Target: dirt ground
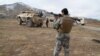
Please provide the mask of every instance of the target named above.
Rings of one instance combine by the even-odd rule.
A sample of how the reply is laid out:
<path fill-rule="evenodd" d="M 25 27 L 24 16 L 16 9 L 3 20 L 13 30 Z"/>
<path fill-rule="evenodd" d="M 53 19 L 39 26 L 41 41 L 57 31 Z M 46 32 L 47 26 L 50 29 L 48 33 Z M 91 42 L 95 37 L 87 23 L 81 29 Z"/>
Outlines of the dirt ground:
<path fill-rule="evenodd" d="M 100 28 L 100 20 L 98 20 L 98 21 L 94 19 L 95 20 L 91 19 L 93 20 L 88 19 L 84 21 L 87 21 L 85 22 L 87 26 L 91 26 Z"/>
<path fill-rule="evenodd" d="M 52 29 L 52 27 L 46 28 L 47 27 L 39 28 L 31 28 L 24 26 L 22 26 L 18 25 L 16 20 L 14 19 L 5 19 L 7 20 L 1 19 L 0 22 L 0 56 L 53 56 L 53 51 L 55 44 L 55 39 L 56 41 L 55 37 L 57 33 L 56 30 Z M 100 31 L 94 31 L 82 28 L 81 28 L 78 26 L 74 26 L 71 33 L 70 48 L 70 56 L 100 56 Z M 63 56 L 63 49 L 62 52 L 60 55 Z"/>

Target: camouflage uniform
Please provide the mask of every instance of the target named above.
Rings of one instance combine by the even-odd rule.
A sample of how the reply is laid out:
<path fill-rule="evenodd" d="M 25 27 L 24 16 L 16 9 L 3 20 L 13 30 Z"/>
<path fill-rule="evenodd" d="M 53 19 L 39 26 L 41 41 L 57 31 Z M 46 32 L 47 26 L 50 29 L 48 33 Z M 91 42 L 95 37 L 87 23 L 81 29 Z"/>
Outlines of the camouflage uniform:
<path fill-rule="evenodd" d="M 58 31 L 58 33 L 56 39 L 56 45 L 54 49 L 54 56 L 59 56 L 60 50 L 61 52 L 62 46 L 64 49 L 64 54 L 65 56 L 69 56 L 69 42 L 70 38 L 69 33 L 65 33 L 61 32 Z M 53 25 L 54 29 L 57 29 L 58 30 L 61 23 L 62 23 L 62 19 L 61 21 L 62 18 L 59 18 L 59 19 L 55 21 Z"/>

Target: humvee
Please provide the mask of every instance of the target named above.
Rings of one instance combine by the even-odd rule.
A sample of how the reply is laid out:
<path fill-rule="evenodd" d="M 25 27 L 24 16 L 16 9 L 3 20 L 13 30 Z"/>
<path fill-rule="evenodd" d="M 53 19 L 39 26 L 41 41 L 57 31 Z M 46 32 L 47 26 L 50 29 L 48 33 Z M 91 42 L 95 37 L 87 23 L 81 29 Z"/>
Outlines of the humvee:
<path fill-rule="evenodd" d="M 31 26 L 38 27 L 42 27 L 43 23 L 43 20 L 40 14 L 38 13 L 34 13 L 30 11 L 25 11 L 23 12 L 18 15 L 17 16 L 19 26 L 20 25 L 25 24 L 26 26 L 33 27 Z"/>
<path fill-rule="evenodd" d="M 75 24 L 79 24 L 83 26 L 85 25 L 85 18 L 81 17 L 73 17 L 71 18 L 75 19 Z"/>

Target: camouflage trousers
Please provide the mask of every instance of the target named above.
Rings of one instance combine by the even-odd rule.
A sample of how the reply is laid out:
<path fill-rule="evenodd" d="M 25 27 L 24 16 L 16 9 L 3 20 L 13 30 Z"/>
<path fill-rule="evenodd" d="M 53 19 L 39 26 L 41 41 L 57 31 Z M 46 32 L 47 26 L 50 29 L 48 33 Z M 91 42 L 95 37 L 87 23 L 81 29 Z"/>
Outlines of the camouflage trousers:
<path fill-rule="evenodd" d="M 59 56 L 60 52 L 63 46 L 64 50 L 64 56 L 69 56 L 69 42 L 70 38 L 69 34 L 63 33 L 58 33 L 56 41 L 56 45 L 54 49 L 54 56 Z"/>

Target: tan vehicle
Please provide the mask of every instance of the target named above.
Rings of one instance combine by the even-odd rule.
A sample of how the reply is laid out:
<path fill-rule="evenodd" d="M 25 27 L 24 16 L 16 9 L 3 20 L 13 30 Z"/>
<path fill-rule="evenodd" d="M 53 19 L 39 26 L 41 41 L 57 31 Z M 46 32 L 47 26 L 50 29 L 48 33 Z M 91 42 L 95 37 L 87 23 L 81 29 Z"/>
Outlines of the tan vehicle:
<path fill-rule="evenodd" d="M 40 14 L 31 12 L 30 11 L 27 11 L 23 12 L 21 14 L 17 15 L 17 17 L 19 25 L 25 24 L 26 26 L 33 27 L 31 26 L 38 27 L 42 27 L 43 21 L 42 16 L 41 18 Z"/>

